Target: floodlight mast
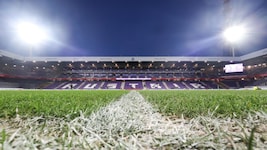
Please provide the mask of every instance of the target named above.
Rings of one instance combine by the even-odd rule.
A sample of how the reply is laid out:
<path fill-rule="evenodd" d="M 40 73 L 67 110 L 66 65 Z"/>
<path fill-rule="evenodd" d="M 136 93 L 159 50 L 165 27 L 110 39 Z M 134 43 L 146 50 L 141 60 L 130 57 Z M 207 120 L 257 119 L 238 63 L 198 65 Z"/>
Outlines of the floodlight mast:
<path fill-rule="evenodd" d="M 232 10 L 230 2 L 232 1 L 228 0 L 222 0 L 223 2 L 223 7 L 224 23 L 224 29 L 228 26 L 229 26 L 230 23 L 232 19 L 230 18 L 232 18 L 231 14 Z M 232 45 L 231 46 L 231 50 L 230 48 L 233 57 L 235 57 L 234 49 Z M 224 34 L 225 30 L 222 34 L 223 34 L 222 37 L 223 35 L 223 39 L 226 43 L 226 39 Z"/>
<path fill-rule="evenodd" d="M 223 37 L 226 42 L 230 45 L 232 54 L 232 57 L 235 57 L 235 44 L 237 44 L 243 41 L 247 33 L 247 28 L 246 30 L 245 26 L 238 24 L 238 25 L 234 23 L 235 21 L 233 20 L 236 20 L 232 14 L 231 0 L 221 0 L 223 1 L 223 5 L 224 23 L 224 29 L 225 29 L 222 34 Z"/>
<path fill-rule="evenodd" d="M 47 33 L 45 29 L 38 25 L 33 23 L 27 22 L 21 22 L 17 24 L 16 28 L 18 36 L 24 43 L 29 44 L 31 48 L 30 48 L 29 52 L 30 57 L 32 57 L 33 49 L 34 46 L 39 44 L 43 42 L 43 41 L 47 39 Z"/>
<path fill-rule="evenodd" d="M 233 45 L 231 45 L 232 57 L 235 57 L 235 49 Z"/>
<path fill-rule="evenodd" d="M 235 50 L 234 45 L 240 43 L 243 39 L 244 41 L 245 34 L 246 36 L 246 31 L 245 27 L 244 27 L 241 25 L 233 25 L 235 26 L 231 26 L 225 29 L 224 33 L 223 31 L 223 36 L 226 41 L 230 44 L 232 52 L 232 56 L 235 57 Z"/>

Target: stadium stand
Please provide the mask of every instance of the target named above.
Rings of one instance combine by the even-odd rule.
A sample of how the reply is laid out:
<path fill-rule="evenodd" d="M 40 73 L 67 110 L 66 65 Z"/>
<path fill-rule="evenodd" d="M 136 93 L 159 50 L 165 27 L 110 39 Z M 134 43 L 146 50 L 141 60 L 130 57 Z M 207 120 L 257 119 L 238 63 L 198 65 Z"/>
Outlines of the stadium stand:
<path fill-rule="evenodd" d="M 51 89 L 139 89 L 236 89 L 257 86 L 266 86 L 267 82 L 267 49 L 263 49 L 240 57 L 24 57 L 8 52 L 0 50 L 0 78 L 1 88 Z M 235 64 L 242 63 L 245 69 L 241 72 L 226 73 L 224 69 L 225 65 L 230 64 Z"/>

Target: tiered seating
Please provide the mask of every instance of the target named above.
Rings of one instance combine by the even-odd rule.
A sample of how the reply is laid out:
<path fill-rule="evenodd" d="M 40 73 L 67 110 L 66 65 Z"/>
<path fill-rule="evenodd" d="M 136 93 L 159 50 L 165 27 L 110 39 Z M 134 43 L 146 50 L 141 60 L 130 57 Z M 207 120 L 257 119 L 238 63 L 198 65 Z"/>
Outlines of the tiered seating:
<path fill-rule="evenodd" d="M 250 85 L 250 81 L 239 81 L 238 84 L 239 84 L 239 88 L 243 88 L 249 85 Z M 251 85 L 253 85 L 252 83 Z"/>
<path fill-rule="evenodd" d="M 230 88 L 233 89 L 239 88 L 238 87 L 236 81 L 229 80 L 225 80 L 223 81 L 221 82 Z"/>
<path fill-rule="evenodd" d="M 65 82 L 57 87 L 57 89 L 78 89 L 79 87 L 82 83 L 81 81 L 78 81 L 74 82 Z"/>
<path fill-rule="evenodd" d="M 51 84 L 46 87 L 45 89 L 55 89 L 60 86 L 60 85 L 64 83 L 65 82 L 55 82 Z"/>
<path fill-rule="evenodd" d="M 185 81 L 184 82 L 189 89 L 205 89 L 209 88 L 204 86 L 206 85 L 204 85 L 199 82 Z"/>
<path fill-rule="evenodd" d="M 87 90 L 94 89 L 127 89 L 131 90 L 131 89 L 135 90 L 144 89 L 217 89 L 218 85 L 214 82 L 210 81 L 162 81 L 71 81 L 67 82 L 63 81 L 60 82 L 58 81 L 53 83 L 46 87 L 46 89 L 71 89 L 71 87 L 74 89 L 89 89 Z M 226 81 L 222 82 L 231 88 L 237 88 L 236 82 Z M 238 86 L 243 87 L 249 82 L 245 81 L 244 82 L 240 82 Z"/>
<path fill-rule="evenodd" d="M 219 86 L 215 83 L 211 81 L 205 81 L 200 83 L 204 84 L 202 85 L 206 85 L 204 86 L 207 87 L 209 89 L 217 89 L 218 87 Z"/>
<path fill-rule="evenodd" d="M 90 82 L 86 81 L 84 82 L 80 85 L 79 89 L 99 89 L 102 83 L 101 81 L 94 81 Z"/>
<path fill-rule="evenodd" d="M 124 89 L 144 89 L 142 82 L 143 81 L 125 81 L 125 84 Z"/>
<path fill-rule="evenodd" d="M 186 88 L 184 84 L 182 84 L 182 82 L 175 81 L 177 82 L 173 81 L 175 82 L 169 81 L 167 81 L 165 82 L 169 89 L 187 89 L 187 86 Z"/>
<path fill-rule="evenodd" d="M 145 84 L 147 89 L 166 89 L 166 88 L 163 83 L 164 82 L 158 81 L 146 81 Z"/>
<path fill-rule="evenodd" d="M 103 87 L 102 85 L 101 89 L 121 89 L 121 86 L 122 82 L 120 81 L 107 81 L 109 82 L 104 82 Z"/>

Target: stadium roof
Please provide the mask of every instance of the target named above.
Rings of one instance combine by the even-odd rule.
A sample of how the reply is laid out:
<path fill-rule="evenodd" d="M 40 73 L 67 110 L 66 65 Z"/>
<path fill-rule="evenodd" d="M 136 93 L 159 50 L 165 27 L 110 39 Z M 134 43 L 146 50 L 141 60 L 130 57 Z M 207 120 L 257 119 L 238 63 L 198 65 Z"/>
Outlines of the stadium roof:
<path fill-rule="evenodd" d="M 183 57 L 169 56 L 133 56 L 121 57 L 123 56 L 111 57 L 107 56 L 107 57 L 102 56 L 98 57 L 26 57 L 18 55 L 14 53 L 1 50 L 0 51 L 0 56 L 4 56 L 15 59 L 23 61 L 37 61 L 58 62 L 74 62 L 85 61 L 106 62 L 139 62 L 137 61 L 144 62 L 152 62 L 173 61 L 229 61 L 238 62 L 247 60 L 262 56 L 267 56 L 267 48 L 238 57 L 189 57 L 181 56 Z"/>

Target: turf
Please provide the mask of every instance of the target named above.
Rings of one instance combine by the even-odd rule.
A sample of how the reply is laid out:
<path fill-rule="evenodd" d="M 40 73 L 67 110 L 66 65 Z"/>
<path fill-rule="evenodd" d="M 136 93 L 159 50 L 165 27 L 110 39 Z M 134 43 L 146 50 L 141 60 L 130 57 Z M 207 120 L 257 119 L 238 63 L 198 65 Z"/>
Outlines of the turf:
<path fill-rule="evenodd" d="M 25 91 L 0 91 L 0 118 L 8 118 L 16 116 L 17 113 L 22 116 L 29 116 L 27 117 L 36 116 L 47 116 L 64 117 L 68 117 L 73 118 L 79 116 L 79 111 L 83 112 L 87 115 L 105 105 L 127 93 L 127 91 L 121 90 L 113 90 L 91 91 L 78 91 L 74 90 L 60 91 L 31 90 L 30 90 Z"/>
<path fill-rule="evenodd" d="M 199 116 L 204 116 L 212 114 L 212 115 L 226 117 L 246 117 L 247 114 L 260 111 L 267 112 L 267 91 L 237 90 L 170 90 L 158 91 L 152 90 L 145 90 L 140 92 L 146 99 L 158 108 L 160 112 L 168 115 L 172 115 L 181 116 L 182 114 L 186 117 L 190 117 L 191 118 Z"/>
<path fill-rule="evenodd" d="M 230 116 L 245 117 L 248 112 L 261 111 L 267 112 L 267 91 L 235 90 L 165 90 L 163 91 L 145 90 L 140 92 L 146 99 L 159 109 L 160 112 L 169 115 L 174 115 L 179 116 L 182 114 L 187 117 L 196 117 L 200 115 L 205 115 L 212 113 L 216 116 Z M 75 117 L 79 115 L 79 111 L 85 112 L 86 116 L 92 112 L 118 98 L 123 94 L 127 93 L 129 91 L 121 90 L 106 90 L 84 91 L 73 90 L 61 91 L 30 90 L 28 91 L 0 91 L 0 118 L 7 118 L 14 117 L 17 113 L 22 116 L 39 116 L 41 115 L 46 116 L 67 117 Z"/>

